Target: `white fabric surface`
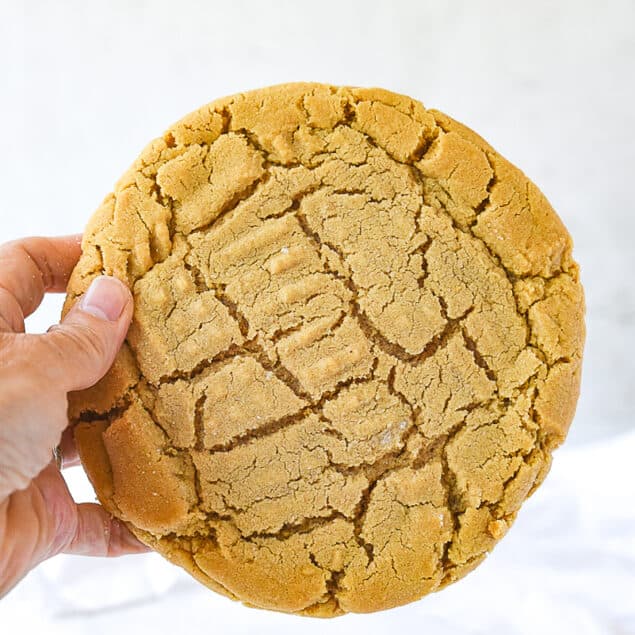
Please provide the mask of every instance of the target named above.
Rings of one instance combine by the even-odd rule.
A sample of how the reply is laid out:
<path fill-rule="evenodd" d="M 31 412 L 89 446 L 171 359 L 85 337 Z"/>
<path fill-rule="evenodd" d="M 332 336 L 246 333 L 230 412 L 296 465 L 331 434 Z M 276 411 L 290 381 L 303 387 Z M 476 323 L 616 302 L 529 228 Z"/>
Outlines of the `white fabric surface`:
<path fill-rule="evenodd" d="M 105 561 L 60 556 L 42 565 L 0 603 L 0 633 L 45 633 L 179 632 L 196 628 L 216 633 L 350 632 L 387 633 L 410 626 L 429 635 L 487 633 L 568 635 L 635 634 L 635 406 L 635 323 L 633 176 L 635 161 L 635 4 L 632 0 L 506 1 L 357 0 L 214 2 L 187 0 L 88 2 L 78 0 L 54 2 L 0 1 L 0 114 L 3 123 L 0 162 L 0 242 L 28 234 L 47 235 L 80 231 L 90 214 L 145 143 L 185 113 L 220 95 L 292 79 L 381 86 L 410 94 L 473 127 L 539 184 L 573 234 L 586 292 L 588 333 L 581 400 L 568 442 L 556 454 L 551 475 L 522 511 L 516 524 L 484 564 L 458 584 L 407 607 L 371 616 L 350 616 L 326 623 L 253 610 L 216 596 L 155 555 Z M 43 332 L 59 315 L 61 297 L 48 297 L 27 328 Z M 67 476 L 77 499 L 92 500 L 94 495 L 78 467 Z"/>

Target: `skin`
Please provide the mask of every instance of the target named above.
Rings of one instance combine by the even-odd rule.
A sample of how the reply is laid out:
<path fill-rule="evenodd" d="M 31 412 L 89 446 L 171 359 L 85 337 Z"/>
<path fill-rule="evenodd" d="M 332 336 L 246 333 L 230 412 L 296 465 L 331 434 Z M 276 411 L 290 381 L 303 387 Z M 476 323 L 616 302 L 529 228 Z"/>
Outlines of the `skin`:
<path fill-rule="evenodd" d="M 46 292 L 64 292 L 71 272 L 81 253 L 81 235 L 55 238 L 27 238 L 0 245 L 0 598 L 37 564 L 59 553 L 99 556 L 115 556 L 148 551 L 122 524 L 96 503 L 75 503 L 63 478 L 61 469 L 79 463 L 67 417 L 67 392 L 92 386 L 107 372 L 125 337 L 133 313 L 133 302 L 129 290 L 116 279 L 104 276 L 97 279 L 83 298 L 74 305 L 63 321 L 44 334 L 25 334 L 24 319 L 36 310 Z M 52 457 L 53 447 L 60 444 L 63 462 L 59 469 Z"/>

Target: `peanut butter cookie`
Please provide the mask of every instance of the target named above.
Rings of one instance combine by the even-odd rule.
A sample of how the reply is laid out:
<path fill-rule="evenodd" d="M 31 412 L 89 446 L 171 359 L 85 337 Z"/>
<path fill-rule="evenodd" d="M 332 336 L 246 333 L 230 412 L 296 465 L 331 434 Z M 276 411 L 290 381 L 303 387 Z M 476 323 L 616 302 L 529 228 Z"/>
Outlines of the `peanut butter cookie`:
<path fill-rule="evenodd" d="M 470 129 L 412 99 L 383 90 L 288 83 L 217 100 L 187 116 L 147 146 L 92 217 L 84 235 L 82 256 L 71 278 L 65 311 L 101 272 L 117 276 L 134 290 L 135 314 L 126 342 L 109 373 L 95 387 L 70 396 L 69 412 L 82 461 L 102 504 L 146 543 L 212 589 L 253 606 L 315 616 L 380 610 L 411 602 L 454 581 L 476 567 L 508 529 L 523 502 L 546 477 L 553 450 L 565 437 L 578 397 L 584 331 L 582 290 L 568 232 L 538 188 Z"/>

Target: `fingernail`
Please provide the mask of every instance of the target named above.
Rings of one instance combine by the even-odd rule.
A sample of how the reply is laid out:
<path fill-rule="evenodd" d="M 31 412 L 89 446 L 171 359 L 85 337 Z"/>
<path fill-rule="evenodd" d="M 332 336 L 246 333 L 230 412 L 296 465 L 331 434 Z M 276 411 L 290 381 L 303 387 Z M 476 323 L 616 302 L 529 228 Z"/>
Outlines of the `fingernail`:
<path fill-rule="evenodd" d="M 109 276 L 101 276 L 93 280 L 89 288 L 80 301 L 80 309 L 100 319 L 110 321 L 115 321 L 119 318 L 128 299 L 129 295 L 124 285 L 116 278 Z"/>
<path fill-rule="evenodd" d="M 150 551 L 152 549 L 140 541 L 127 527 L 122 521 L 113 518 L 113 526 L 119 533 L 119 538 L 121 545 L 131 551 L 135 551 L 140 553 Z"/>

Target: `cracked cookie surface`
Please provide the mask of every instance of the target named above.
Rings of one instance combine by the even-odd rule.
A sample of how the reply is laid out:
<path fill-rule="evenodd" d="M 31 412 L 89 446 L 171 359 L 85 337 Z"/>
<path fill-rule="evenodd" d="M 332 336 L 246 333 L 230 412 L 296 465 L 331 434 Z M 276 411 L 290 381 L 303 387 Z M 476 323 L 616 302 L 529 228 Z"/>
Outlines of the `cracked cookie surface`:
<path fill-rule="evenodd" d="M 128 337 L 109 373 L 93 388 L 69 395 L 69 410 L 81 459 L 103 506 L 126 523 L 139 538 L 212 589 L 253 606 L 315 616 L 380 610 L 413 601 L 454 581 L 474 568 L 508 529 L 520 507 L 548 473 L 552 450 L 564 440 L 577 401 L 584 334 L 582 291 L 568 233 L 538 188 L 470 129 L 412 99 L 383 90 L 288 83 L 221 99 L 191 113 L 146 147 L 93 216 L 84 235 L 83 254 L 71 277 L 65 312 L 98 274 L 116 275 L 133 289 L 136 309 Z"/>

